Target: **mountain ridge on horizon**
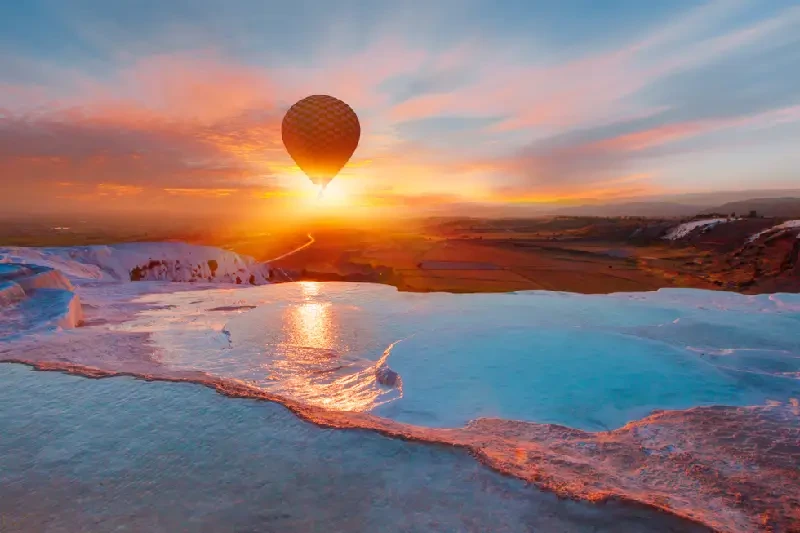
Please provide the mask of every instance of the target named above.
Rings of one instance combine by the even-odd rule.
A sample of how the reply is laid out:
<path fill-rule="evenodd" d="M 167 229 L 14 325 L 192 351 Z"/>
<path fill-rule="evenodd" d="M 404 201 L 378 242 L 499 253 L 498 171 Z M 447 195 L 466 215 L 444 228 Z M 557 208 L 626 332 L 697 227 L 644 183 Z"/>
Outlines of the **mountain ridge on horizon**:
<path fill-rule="evenodd" d="M 744 214 L 755 210 L 759 215 L 775 217 L 787 217 L 800 216 L 800 195 L 788 197 L 756 197 L 716 204 L 696 205 L 673 202 L 634 202 L 599 204 L 592 204 L 563 208 L 552 214 L 563 216 L 651 216 L 678 217 L 693 216 L 704 213 Z"/>
<path fill-rule="evenodd" d="M 780 189 L 778 190 L 757 190 L 727 191 L 707 193 L 691 193 L 633 198 L 623 198 L 600 203 L 587 198 L 577 205 L 551 204 L 509 204 L 502 205 L 462 202 L 443 205 L 428 211 L 427 217 L 521 218 L 547 216 L 598 216 L 605 217 L 628 216 L 657 217 L 681 217 L 694 216 L 704 212 L 745 213 L 753 209 L 767 216 L 800 216 L 800 189 Z"/>

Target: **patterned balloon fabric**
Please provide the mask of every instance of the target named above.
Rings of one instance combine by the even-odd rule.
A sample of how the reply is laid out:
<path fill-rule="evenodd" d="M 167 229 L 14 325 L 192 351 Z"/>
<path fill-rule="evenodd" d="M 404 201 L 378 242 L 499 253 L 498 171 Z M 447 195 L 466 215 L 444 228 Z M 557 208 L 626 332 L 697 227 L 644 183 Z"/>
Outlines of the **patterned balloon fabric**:
<path fill-rule="evenodd" d="M 315 184 L 324 186 L 332 180 L 349 160 L 357 147 L 360 139 L 360 125 L 357 115 L 348 104 L 336 98 L 326 95 L 312 95 L 297 102 L 287 112 L 282 123 L 282 140 L 289 154 L 298 166 Z"/>

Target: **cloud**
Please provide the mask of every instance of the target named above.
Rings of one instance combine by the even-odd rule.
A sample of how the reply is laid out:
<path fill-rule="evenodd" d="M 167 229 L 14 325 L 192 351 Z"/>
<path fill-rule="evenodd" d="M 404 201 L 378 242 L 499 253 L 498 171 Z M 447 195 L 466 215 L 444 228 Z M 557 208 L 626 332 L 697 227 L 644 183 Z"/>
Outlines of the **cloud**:
<path fill-rule="evenodd" d="M 96 189 L 98 196 L 114 196 L 118 197 L 123 196 L 133 196 L 141 194 L 144 188 L 130 185 L 107 183 L 101 183 L 96 186 Z"/>
<path fill-rule="evenodd" d="M 15 45 L 0 54 L 5 76 L 0 82 L 0 173 L 48 193 L 55 183 L 72 183 L 70 194 L 94 194 L 122 202 L 156 198 L 185 202 L 254 200 L 291 204 L 302 177 L 283 149 L 280 134 L 281 114 L 296 100 L 312 93 L 330 93 L 352 104 L 362 123 L 362 144 L 339 178 L 357 195 L 376 194 L 376 205 L 393 194 L 409 205 L 452 199 L 574 198 L 661 190 L 666 169 L 688 158 L 701 163 L 703 151 L 750 143 L 751 153 L 769 163 L 766 129 L 785 128 L 799 121 L 800 9 L 741 1 L 713 1 L 681 12 L 665 6 L 616 10 L 613 20 L 578 19 L 554 4 L 533 11 L 520 4 L 499 34 L 497 6 L 477 2 L 436 4 L 375 2 L 354 13 L 347 8 L 300 1 L 268 13 L 261 4 L 246 0 L 248 19 L 221 13 L 203 0 L 191 11 L 159 5 L 143 12 L 89 1 L 69 11 L 54 5 L 51 15 L 68 21 L 55 34 L 71 45 L 44 57 L 28 36 L 0 21 Z M 535 37 L 521 31 L 527 24 L 537 28 Z M 547 19 L 561 22 L 547 29 Z M 616 36 L 606 26 L 613 21 Z"/>
<path fill-rule="evenodd" d="M 0 127 L 0 168 L 5 176 L 44 181 L 73 181 L 85 183 L 102 183 L 109 179 L 138 186 L 149 186 L 167 184 L 178 186 L 200 180 L 206 182 L 233 181 L 247 170 L 241 162 L 207 138 L 207 132 L 162 124 L 150 124 L 146 127 L 136 123 L 120 123 L 110 124 L 74 116 L 47 115 L 22 118 L 5 122 Z"/>
<path fill-rule="evenodd" d="M 505 159 L 497 160 L 497 166 L 520 178 L 520 183 L 529 187 L 568 186 L 572 184 L 581 184 L 594 187 L 625 170 L 630 170 L 642 164 L 650 165 L 653 158 L 674 153 L 670 147 L 697 137 L 712 135 L 735 128 L 757 130 L 779 124 L 800 121 L 800 107 L 795 106 L 752 115 L 721 119 L 663 123 L 657 118 L 642 119 L 564 134 L 534 143 Z"/>
<path fill-rule="evenodd" d="M 707 113 L 723 105 L 744 113 L 754 111 L 749 99 L 763 106 L 788 103 L 786 99 L 795 97 L 796 75 L 789 65 L 796 64 L 800 46 L 797 42 L 800 9 L 788 9 L 747 26 L 735 28 L 709 37 L 707 33 L 728 16 L 733 16 L 743 3 L 713 2 L 673 22 L 668 22 L 641 41 L 629 43 L 621 48 L 590 53 L 562 63 L 526 65 L 500 56 L 493 62 L 475 62 L 477 82 L 458 90 L 427 92 L 399 103 L 389 112 L 394 120 L 418 119 L 433 114 L 487 116 L 506 115 L 508 119 L 492 127 L 497 131 L 542 127 L 561 129 L 607 121 L 608 117 L 648 115 L 654 109 L 692 106 L 694 113 Z M 757 84 L 764 86 L 762 91 L 750 89 Z M 693 98 L 697 91 L 701 98 Z M 694 117 L 683 116 L 683 121 Z"/>
<path fill-rule="evenodd" d="M 270 78 L 265 72 L 228 62 L 212 53 L 199 51 L 189 54 L 163 54 L 139 59 L 119 72 L 111 81 L 100 85 L 90 83 L 85 98 L 102 107 L 112 106 L 117 102 L 137 102 L 144 108 L 166 118 L 192 120 L 211 123 L 254 109 L 271 110 L 275 107 L 275 89 Z"/>
<path fill-rule="evenodd" d="M 426 209 L 437 206 L 451 204 L 457 204 L 464 201 L 464 197 L 454 194 L 400 194 L 389 192 L 382 193 L 372 193 L 368 195 L 358 196 L 350 200 L 350 203 L 358 207 L 379 208 L 388 208 L 402 210 L 412 210 Z"/>
<path fill-rule="evenodd" d="M 252 184 L 253 178 L 270 179 L 272 166 L 285 164 L 280 138 L 281 111 L 276 108 L 267 78 L 263 73 L 203 58 L 164 55 L 139 61 L 102 83 L 92 80 L 79 79 L 75 84 L 85 89 L 81 98 L 70 97 L 34 110 L 4 111 L 0 127 L 0 167 L 5 175 L 43 181 L 75 181 L 100 183 L 110 179 L 143 187 L 182 188 L 194 186 L 217 188 Z"/>
<path fill-rule="evenodd" d="M 237 189 L 222 189 L 218 188 L 214 189 L 198 188 L 166 188 L 162 190 L 170 195 L 177 196 L 215 198 L 228 197 L 240 191 Z"/>

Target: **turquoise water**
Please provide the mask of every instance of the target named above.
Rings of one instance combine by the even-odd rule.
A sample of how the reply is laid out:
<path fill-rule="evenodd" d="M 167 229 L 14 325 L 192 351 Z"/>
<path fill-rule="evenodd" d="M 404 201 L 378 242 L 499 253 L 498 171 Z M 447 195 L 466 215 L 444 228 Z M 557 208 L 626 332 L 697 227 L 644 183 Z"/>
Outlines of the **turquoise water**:
<path fill-rule="evenodd" d="M 83 531 L 224 532 L 442 531 L 655 532 L 705 530 L 648 509 L 613 504 L 598 506 L 563 500 L 487 470 L 467 454 L 457 449 L 392 440 L 367 431 L 326 430 L 301 421 L 278 404 L 226 398 L 198 385 L 138 381 L 127 378 L 95 380 L 49 372 L 35 372 L 21 365 L 1 364 L 0 369 L 0 522 L 2 533 L 40 531 L 51 533 Z"/>
<path fill-rule="evenodd" d="M 800 295 L 747 296 L 696 290 L 671 290 L 646 293 L 587 295 L 540 291 L 511 294 L 408 294 L 380 285 L 304 282 L 235 291 L 199 291 L 156 296 L 158 308 L 137 318 L 132 329 L 151 332 L 166 365 L 251 381 L 267 390 L 335 410 L 364 410 L 399 421 L 434 427 L 460 427 L 475 418 L 488 416 L 564 425 L 589 430 L 615 429 L 656 409 L 682 409 L 702 405 L 754 405 L 800 397 Z M 376 380 L 376 362 L 389 350 L 383 362 L 401 378 L 402 390 L 385 387 Z M 208 310 L 248 305 L 226 313 Z"/>

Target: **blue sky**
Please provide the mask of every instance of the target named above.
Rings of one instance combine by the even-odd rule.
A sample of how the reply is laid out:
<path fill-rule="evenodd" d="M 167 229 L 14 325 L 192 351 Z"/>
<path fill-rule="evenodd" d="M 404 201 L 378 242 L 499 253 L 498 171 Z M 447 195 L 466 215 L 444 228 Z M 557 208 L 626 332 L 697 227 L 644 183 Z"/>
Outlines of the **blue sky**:
<path fill-rule="evenodd" d="M 362 120 L 362 143 L 336 183 L 352 204 L 422 206 L 465 201 L 526 203 L 603 201 L 652 195 L 742 189 L 800 188 L 800 27 L 800 4 L 787 1 L 493 1 L 388 2 L 264 1 L 30 1 L 0 5 L 0 162 L 2 199 L 17 206 L 103 203 L 107 205 L 195 206 L 202 202 L 243 206 L 289 206 L 308 187 L 280 145 L 280 118 L 290 104 L 311 93 L 328 93 L 348 101 Z"/>

